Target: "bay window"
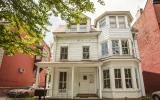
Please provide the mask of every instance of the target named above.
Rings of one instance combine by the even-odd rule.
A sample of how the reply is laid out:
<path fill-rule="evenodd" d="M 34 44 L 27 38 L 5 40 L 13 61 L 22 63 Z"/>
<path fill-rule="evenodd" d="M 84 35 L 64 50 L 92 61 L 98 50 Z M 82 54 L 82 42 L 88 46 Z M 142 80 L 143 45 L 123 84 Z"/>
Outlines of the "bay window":
<path fill-rule="evenodd" d="M 117 28 L 116 17 L 117 16 L 109 16 L 110 28 Z"/>
<path fill-rule="evenodd" d="M 121 40 L 122 48 L 122 54 L 125 55 L 129 55 L 129 45 L 128 40 Z"/>
<path fill-rule="evenodd" d="M 126 16 L 118 16 L 118 18 L 119 28 L 126 28 L 125 17 Z"/>

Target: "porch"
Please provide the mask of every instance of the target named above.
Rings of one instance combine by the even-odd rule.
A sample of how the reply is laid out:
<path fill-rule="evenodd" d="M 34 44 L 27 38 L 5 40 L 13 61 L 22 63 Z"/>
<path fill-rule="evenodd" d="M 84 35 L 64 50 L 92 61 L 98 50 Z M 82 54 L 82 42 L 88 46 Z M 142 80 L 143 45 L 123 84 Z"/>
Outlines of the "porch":
<path fill-rule="evenodd" d="M 43 62 L 37 63 L 38 69 L 37 68 L 36 83 L 36 88 L 40 88 L 38 87 L 39 79 L 39 74 L 40 68 L 46 68 L 47 70 L 46 84 L 46 88 L 48 91 L 47 96 L 53 98 L 62 98 L 79 99 L 83 98 L 94 99 L 102 99 L 102 69 L 101 67 L 102 63 L 101 63 L 97 61 L 93 62 L 56 62 L 52 63 L 48 62 Z"/>

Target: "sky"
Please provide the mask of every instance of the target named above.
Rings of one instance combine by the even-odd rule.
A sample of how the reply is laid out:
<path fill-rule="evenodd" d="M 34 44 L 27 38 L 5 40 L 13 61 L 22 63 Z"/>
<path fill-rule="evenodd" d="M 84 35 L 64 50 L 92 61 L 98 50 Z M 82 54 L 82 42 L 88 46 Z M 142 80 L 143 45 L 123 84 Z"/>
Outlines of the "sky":
<path fill-rule="evenodd" d="M 102 14 L 106 11 L 130 11 L 134 19 L 138 9 L 143 8 L 144 8 L 145 4 L 147 0 L 104 0 L 105 4 L 105 6 L 101 5 L 96 1 L 98 0 L 92 0 L 90 1 L 94 2 L 95 8 L 96 8 L 94 13 L 88 13 L 90 12 L 85 13 L 87 16 L 91 18 L 92 22 L 91 24 L 93 25 L 95 23 L 93 23 L 95 18 L 96 18 Z M 48 28 L 50 31 L 51 32 L 47 32 L 45 37 L 44 39 L 49 46 L 50 46 L 51 43 L 52 45 L 53 39 L 53 35 L 52 33 L 54 30 L 55 29 L 60 25 L 64 25 L 65 23 L 65 22 L 61 20 L 61 19 L 57 17 L 52 16 L 49 18 L 49 22 L 50 21 L 52 25 L 50 26 L 48 26 Z"/>

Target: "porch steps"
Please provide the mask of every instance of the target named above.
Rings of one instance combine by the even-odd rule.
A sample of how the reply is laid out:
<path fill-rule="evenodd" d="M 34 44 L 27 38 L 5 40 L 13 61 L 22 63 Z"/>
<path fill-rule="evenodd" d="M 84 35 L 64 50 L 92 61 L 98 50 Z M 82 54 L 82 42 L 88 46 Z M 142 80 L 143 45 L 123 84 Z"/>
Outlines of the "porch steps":
<path fill-rule="evenodd" d="M 76 98 L 77 97 L 82 98 L 98 98 L 98 95 L 96 94 L 77 94 Z"/>

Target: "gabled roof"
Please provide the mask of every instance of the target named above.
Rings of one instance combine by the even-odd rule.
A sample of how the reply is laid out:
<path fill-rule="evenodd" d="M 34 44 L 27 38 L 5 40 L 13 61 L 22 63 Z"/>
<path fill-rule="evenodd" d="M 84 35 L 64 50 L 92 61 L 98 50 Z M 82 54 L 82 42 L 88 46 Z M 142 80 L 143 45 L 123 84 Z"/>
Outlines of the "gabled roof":
<path fill-rule="evenodd" d="M 130 22 L 132 22 L 133 18 L 130 12 L 131 11 L 105 11 L 104 13 L 99 16 L 95 19 L 94 24 L 97 25 L 97 22 L 102 18 L 105 16 L 110 15 L 127 15 Z"/>

